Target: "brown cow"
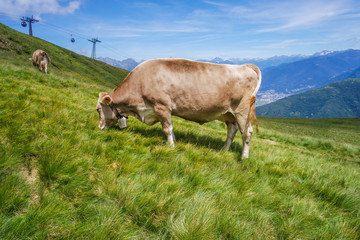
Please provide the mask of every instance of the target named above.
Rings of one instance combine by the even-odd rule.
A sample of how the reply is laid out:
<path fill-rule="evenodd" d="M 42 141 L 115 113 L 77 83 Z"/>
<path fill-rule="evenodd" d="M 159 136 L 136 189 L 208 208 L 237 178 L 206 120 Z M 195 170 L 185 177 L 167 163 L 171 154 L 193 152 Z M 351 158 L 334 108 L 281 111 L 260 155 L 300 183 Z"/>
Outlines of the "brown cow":
<path fill-rule="evenodd" d="M 58 68 L 55 64 L 51 62 L 49 55 L 44 51 L 40 49 L 37 50 L 33 52 L 32 58 L 30 58 L 28 59 L 33 61 L 33 65 L 39 68 L 40 71 L 44 71 L 46 75 L 47 73 L 48 64 L 50 63 L 57 68 Z"/>
<path fill-rule="evenodd" d="M 151 125 L 160 121 L 167 138 L 168 143 L 173 147 L 175 138 L 173 131 L 171 115 L 173 115 L 202 124 L 209 121 L 218 120 L 225 122 L 227 126 L 227 137 L 224 149 L 228 150 L 239 128 L 241 132 L 243 143 L 242 158 L 248 158 L 251 138 L 253 131 L 250 120 L 255 119 L 255 106 L 256 96 L 261 83 L 261 70 L 253 64 L 237 65 L 226 65 L 198 62 L 180 59 L 155 59 L 146 61 L 139 65 L 109 94 L 105 92 L 100 93 L 96 109 L 99 113 L 99 128 L 103 129 L 115 124 L 117 120 L 124 120 L 125 116 L 131 115 L 146 124 Z"/>

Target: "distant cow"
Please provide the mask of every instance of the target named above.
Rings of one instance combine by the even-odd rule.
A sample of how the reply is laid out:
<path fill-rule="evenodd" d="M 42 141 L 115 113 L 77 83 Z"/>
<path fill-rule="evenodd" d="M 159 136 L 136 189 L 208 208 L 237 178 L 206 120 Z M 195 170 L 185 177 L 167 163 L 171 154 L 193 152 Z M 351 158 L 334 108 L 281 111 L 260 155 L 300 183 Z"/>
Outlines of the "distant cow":
<path fill-rule="evenodd" d="M 57 68 L 58 68 L 55 64 L 51 62 L 49 55 L 44 51 L 40 49 L 39 49 L 35 51 L 34 52 L 31 59 L 30 57 L 29 60 L 32 60 L 34 66 L 38 67 L 40 71 L 44 71 L 47 75 L 47 71 L 48 65 L 50 63 Z"/>
<path fill-rule="evenodd" d="M 155 59 L 146 61 L 139 65 L 109 94 L 105 92 L 100 92 L 96 109 L 99 114 L 99 128 L 102 129 L 114 125 L 116 121 L 130 115 L 148 125 L 152 125 L 160 121 L 167 138 L 169 145 L 174 146 L 175 137 L 173 131 L 171 115 L 173 115 L 202 124 L 214 120 L 219 120 L 225 122 L 227 126 L 227 137 L 224 149 L 228 150 L 239 128 L 242 135 L 243 144 L 242 157 L 248 159 L 251 138 L 253 131 L 251 120 L 256 120 L 255 111 L 256 96 L 261 83 L 261 70 L 253 64 L 235 65 L 227 65 L 207 63 L 178 59 Z"/>

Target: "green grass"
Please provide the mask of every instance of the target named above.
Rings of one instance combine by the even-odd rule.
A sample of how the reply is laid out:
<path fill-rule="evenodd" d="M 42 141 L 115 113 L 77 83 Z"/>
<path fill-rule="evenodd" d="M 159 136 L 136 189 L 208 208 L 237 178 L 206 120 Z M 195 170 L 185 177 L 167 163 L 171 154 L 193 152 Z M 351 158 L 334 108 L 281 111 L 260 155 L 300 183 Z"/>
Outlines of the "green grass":
<path fill-rule="evenodd" d="M 307 119 L 285 118 L 275 118 L 259 117 L 259 122 L 262 127 L 289 135 L 298 136 L 307 136 L 324 140 L 329 140 L 343 144 L 351 144 L 359 146 L 360 144 L 360 118 L 348 118 L 326 119 Z"/>
<path fill-rule="evenodd" d="M 123 131 L 115 127 L 105 131 L 98 130 L 98 115 L 95 108 L 99 91 L 111 91 L 124 77 L 124 71 L 109 67 L 109 71 L 96 75 L 97 67 L 103 64 L 77 56 L 73 63 L 81 66 L 79 71 L 73 71 L 69 65 L 63 65 L 61 71 L 51 68 L 50 74 L 45 75 L 36 70 L 28 60 L 20 63 L 26 54 L 0 49 L 0 179 L 0 239 L 360 239 L 360 183 L 359 119 L 328 119 L 320 120 L 259 118 L 260 132 L 254 136 L 249 159 L 240 160 L 241 136 L 237 135 L 229 153 L 221 150 L 226 137 L 225 124 L 217 122 L 200 125 L 174 117 L 174 129 L 177 140 L 175 150 L 169 147 L 159 124 L 149 127 L 132 118 L 129 119 L 129 128 Z M 53 47 L 65 60 L 67 51 Z M 29 39 L 30 48 L 32 43 L 49 44 L 37 39 Z M 13 38 L 28 37 L 7 30 Z"/>

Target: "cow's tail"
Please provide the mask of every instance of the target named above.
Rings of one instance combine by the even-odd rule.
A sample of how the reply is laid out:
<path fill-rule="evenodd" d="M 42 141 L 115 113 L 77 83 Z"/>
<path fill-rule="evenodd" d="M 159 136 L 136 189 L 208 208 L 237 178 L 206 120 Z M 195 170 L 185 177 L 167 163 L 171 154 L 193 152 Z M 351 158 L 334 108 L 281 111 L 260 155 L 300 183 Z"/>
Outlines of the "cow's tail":
<path fill-rule="evenodd" d="M 55 67 L 60 70 L 61 69 L 57 66 L 51 61 L 49 62 Z"/>
<path fill-rule="evenodd" d="M 260 87 L 262 79 L 261 71 L 260 70 L 256 65 L 250 64 L 249 63 L 249 67 L 250 67 L 256 72 L 258 76 L 258 80 L 257 85 L 250 98 L 249 102 L 250 106 L 248 122 L 247 123 L 247 128 L 250 122 L 255 124 L 257 133 L 259 132 L 258 128 L 258 124 L 255 112 L 256 106 L 256 104 L 255 103 L 257 98 L 256 95 Z"/>
<path fill-rule="evenodd" d="M 46 52 L 46 58 L 47 58 L 49 63 L 50 63 L 55 67 L 60 70 L 60 68 L 52 62 L 48 54 Z"/>
<path fill-rule="evenodd" d="M 48 54 L 46 55 L 47 57 L 49 62 L 55 67 L 59 70 L 60 70 L 60 68 L 52 62 Z"/>

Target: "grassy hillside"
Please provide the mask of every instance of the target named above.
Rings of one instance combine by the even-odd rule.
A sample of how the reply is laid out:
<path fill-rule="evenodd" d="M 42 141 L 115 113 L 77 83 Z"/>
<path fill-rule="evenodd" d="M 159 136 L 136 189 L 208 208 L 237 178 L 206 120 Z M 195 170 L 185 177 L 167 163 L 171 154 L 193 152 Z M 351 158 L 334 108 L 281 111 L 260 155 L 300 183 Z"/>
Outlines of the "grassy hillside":
<path fill-rule="evenodd" d="M 33 67 L 23 46 L 19 43 L 20 51 L 0 49 L 0 140 L 0 239 L 360 239 L 360 165 L 359 119 L 335 120 L 296 120 L 260 118 L 260 133 L 254 136 L 249 159 L 240 160 L 241 138 L 237 136 L 230 152 L 220 151 L 226 136 L 225 124 L 217 122 L 200 125 L 174 117 L 174 129 L 177 140 L 175 150 L 168 147 L 160 125 L 149 127 L 130 117 L 128 130 L 122 131 L 115 127 L 105 131 L 98 130 L 98 118 L 95 107 L 99 91 L 110 90 L 123 78 L 124 72 L 67 51 L 35 38 L 29 37 L 0 26 L 1 41 L 10 41 L 10 45 L 16 46 L 12 39 L 25 39 L 30 52 L 39 45 L 45 50 L 50 47 L 52 59 L 62 68 L 61 72 L 50 67 L 50 74 L 44 75 Z"/>
<path fill-rule="evenodd" d="M 80 55 L 37 38 L 22 34 L 0 23 L 0 52 L 1 50 L 0 64 L 5 65 L 9 62 L 16 66 L 32 66 L 31 61 L 28 60 L 36 49 L 41 49 L 46 51 L 49 55 L 51 59 L 60 69 L 59 71 L 49 63 L 49 72 L 53 75 L 61 75 L 62 77 L 71 79 L 74 78 L 83 82 L 100 84 L 108 88 L 112 88 L 119 83 L 119 79 L 123 79 L 127 75 L 128 71 L 119 69 L 84 56 Z"/>
<path fill-rule="evenodd" d="M 312 118 L 323 118 L 346 117 L 360 117 L 360 79 L 346 79 L 348 80 L 339 81 L 322 88 L 291 96 L 285 98 L 277 101 L 257 108 L 257 114 L 261 116 L 276 117 L 289 117 Z"/>

